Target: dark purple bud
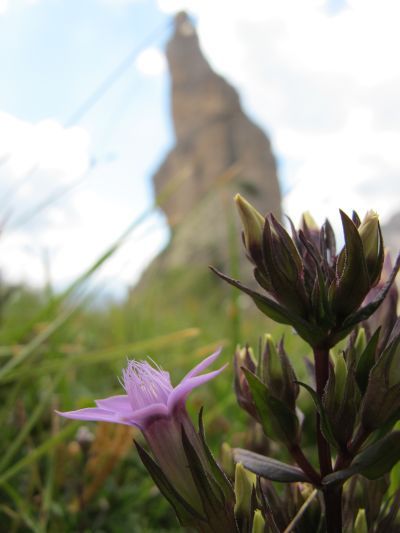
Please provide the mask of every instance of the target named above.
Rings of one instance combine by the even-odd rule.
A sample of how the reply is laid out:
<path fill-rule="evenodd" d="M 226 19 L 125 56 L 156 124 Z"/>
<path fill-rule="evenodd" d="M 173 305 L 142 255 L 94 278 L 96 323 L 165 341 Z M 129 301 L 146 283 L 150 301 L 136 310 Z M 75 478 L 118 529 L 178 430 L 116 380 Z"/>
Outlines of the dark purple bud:
<path fill-rule="evenodd" d="M 296 382 L 296 376 L 284 349 L 283 338 L 276 348 L 272 336 L 267 334 L 265 337 L 265 346 L 262 361 L 262 371 L 260 372 L 262 381 L 266 384 L 271 394 L 283 402 L 294 412 L 296 408 L 296 399 L 299 392 L 299 388 Z"/>
<path fill-rule="evenodd" d="M 253 400 L 248 383 L 244 373 L 243 368 L 247 369 L 253 373 L 256 373 L 257 367 L 255 359 L 251 349 L 247 346 L 244 348 L 238 347 L 236 350 L 234 360 L 234 386 L 238 404 L 254 418 L 257 420 L 259 419 Z"/>
<path fill-rule="evenodd" d="M 341 215 L 345 241 L 345 245 L 338 257 L 336 267 L 336 279 L 332 283 L 329 290 L 329 296 L 334 313 L 340 318 L 344 318 L 359 307 L 371 287 L 370 279 L 364 254 L 363 242 L 357 228 L 350 218 L 341 210 Z"/>

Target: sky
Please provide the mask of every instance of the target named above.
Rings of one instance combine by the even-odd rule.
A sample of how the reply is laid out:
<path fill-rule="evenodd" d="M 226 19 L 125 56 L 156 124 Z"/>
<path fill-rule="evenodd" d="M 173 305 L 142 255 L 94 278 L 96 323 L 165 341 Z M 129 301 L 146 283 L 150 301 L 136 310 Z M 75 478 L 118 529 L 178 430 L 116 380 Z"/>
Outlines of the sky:
<path fill-rule="evenodd" d="M 285 211 L 297 222 L 302 212 L 309 209 L 319 223 L 327 216 L 338 226 L 338 207 L 347 211 L 376 209 L 385 223 L 399 208 L 400 176 L 400 63 L 397 56 L 400 45 L 400 2 L 393 0 L 218 0 L 0 0 L 0 198 L 0 220 L 4 226 L 0 241 L 0 269 L 5 280 L 41 286 L 49 279 L 56 288 L 65 287 L 97 258 L 134 221 L 147 212 L 144 223 L 133 232 L 118 254 L 105 267 L 98 281 L 112 294 L 123 295 L 126 286 L 135 282 L 146 265 L 167 244 L 169 233 L 162 213 L 153 209 L 154 197 L 151 177 L 174 141 L 169 106 L 169 83 L 163 50 L 171 30 L 171 16 L 184 7 L 194 18 L 204 53 L 212 66 L 238 89 L 246 112 L 269 134 L 277 160 Z"/>

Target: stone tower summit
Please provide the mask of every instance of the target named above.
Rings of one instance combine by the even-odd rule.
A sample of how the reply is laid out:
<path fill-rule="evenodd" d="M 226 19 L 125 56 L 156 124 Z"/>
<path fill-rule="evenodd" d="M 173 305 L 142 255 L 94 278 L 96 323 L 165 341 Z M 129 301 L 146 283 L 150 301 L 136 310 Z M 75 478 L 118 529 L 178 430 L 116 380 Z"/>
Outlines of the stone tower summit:
<path fill-rule="evenodd" d="M 264 213 L 271 211 L 281 219 L 281 198 L 274 159 L 268 137 L 243 112 L 237 91 L 225 80 L 213 71 L 201 51 L 197 34 L 188 16 L 183 12 L 176 15 L 174 32 L 168 43 L 166 51 L 171 79 L 171 109 L 176 142 L 153 177 L 156 195 L 166 190 L 175 180 L 180 184 L 162 206 L 172 230 L 172 263 L 180 264 L 201 254 L 205 261 L 212 259 L 224 264 L 227 251 L 223 244 L 227 239 L 227 219 L 233 217 L 226 210 L 233 211 L 233 195 L 239 191 Z M 219 178 L 227 174 L 232 177 L 218 187 Z"/>

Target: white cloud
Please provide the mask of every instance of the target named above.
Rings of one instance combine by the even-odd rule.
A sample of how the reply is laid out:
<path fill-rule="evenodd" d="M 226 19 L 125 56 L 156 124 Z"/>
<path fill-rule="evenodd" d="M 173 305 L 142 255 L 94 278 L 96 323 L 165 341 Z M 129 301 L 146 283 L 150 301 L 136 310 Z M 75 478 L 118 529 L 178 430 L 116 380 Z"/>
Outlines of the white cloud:
<path fill-rule="evenodd" d="M 35 285 L 41 285 L 44 281 L 43 253 L 51 243 L 47 240 L 45 228 L 59 229 L 68 224 L 55 207 L 50 207 L 38 221 L 33 217 L 25 224 L 24 222 L 42 202 L 52 194 L 61 190 L 81 177 L 89 169 L 89 154 L 90 140 L 86 131 L 77 127 L 65 129 L 54 120 L 44 120 L 34 124 L 19 119 L 7 113 L 0 112 L 0 195 L 2 199 L 0 219 L 6 219 L 7 223 L 0 239 L 1 260 L 0 269 L 7 279 L 13 282 L 26 281 Z M 70 266 L 66 263 L 64 269 Z"/>
<path fill-rule="evenodd" d="M 105 168 L 101 163 L 92 167 L 90 154 L 91 147 L 89 134 L 81 127 L 65 128 L 54 120 L 44 120 L 34 124 L 19 119 L 9 114 L 0 112 L 0 193 L 1 201 L 0 222 L 8 217 L 4 232 L 0 235 L 0 272 L 9 282 L 16 283 L 23 281 L 35 286 L 42 286 L 46 280 L 48 265 L 52 281 L 58 289 L 70 283 L 95 261 L 142 212 L 144 195 L 131 175 L 131 167 L 123 168 L 126 162 L 114 161 Z M 166 240 L 166 229 L 153 214 L 143 231 L 147 231 L 148 238 L 139 240 L 132 238 L 107 264 L 99 279 L 108 281 L 112 293 L 118 293 L 126 285 L 135 281 L 151 258 L 155 255 Z M 124 171 L 131 189 L 124 190 Z M 37 211 L 48 198 L 55 198 L 42 209 Z M 157 222 L 155 230 L 148 225 Z"/>
<path fill-rule="evenodd" d="M 6 12 L 9 6 L 9 4 L 8 0 L 0 0 L 0 15 Z"/>
<path fill-rule="evenodd" d="M 245 3 L 238 0 L 158 0 L 159 7 L 169 13 L 185 8 L 196 17 L 200 39 L 205 53 L 213 66 L 239 88 L 246 108 L 270 132 L 274 149 L 282 163 L 281 177 L 284 189 L 290 190 L 285 200 L 285 210 L 296 220 L 304 209 L 311 210 L 319 218 L 336 216 L 338 207 L 359 209 L 361 213 L 371 207 L 377 208 L 385 220 L 397 209 L 400 190 L 400 159 L 398 147 L 400 142 L 400 114 L 397 110 L 400 87 L 400 64 L 396 55 L 400 45 L 398 26 L 400 3 L 396 0 L 348 0 L 333 14 L 329 8 L 330 2 L 321 0 L 270 0 L 266 2 L 251 0 Z"/>
<path fill-rule="evenodd" d="M 153 47 L 149 47 L 141 52 L 138 56 L 135 63 L 136 67 L 139 71 L 141 73 L 146 76 L 158 76 L 163 73 L 166 69 L 166 61 L 164 53 L 160 49 Z"/>
<path fill-rule="evenodd" d="M 15 6 L 21 5 L 24 6 L 25 4 L 29 5 L 33 5 L 37 4 L 41 0 L 12 0 L 12 2 L 9 1 L 11 0 L 0 0 L 0 15 L 4 14 L 10 9 Z"/>
<path fill-rule="evenodd" d="M 57 172 L 61 171 L 60 180 L 71 180 L 82 174 L 88 167 L 88 158 L 89 138 L 87 132 L 81 128 L 75 127 L 66 129 L 54 120 L 47 119 L 34 124 L 19 119 L 9 114 L 0 111 L 0 159 L 6 159 L 7 170 L 16 180 L 24 174 L 35 168 L 40 168 Z"/>

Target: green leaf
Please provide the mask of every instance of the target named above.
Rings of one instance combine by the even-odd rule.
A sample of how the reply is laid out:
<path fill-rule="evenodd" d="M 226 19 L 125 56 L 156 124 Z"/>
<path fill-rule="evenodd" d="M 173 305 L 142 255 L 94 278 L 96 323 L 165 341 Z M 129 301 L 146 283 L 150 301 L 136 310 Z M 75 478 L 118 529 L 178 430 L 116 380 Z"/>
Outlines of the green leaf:
<path fill-rule="evenodd" d="M 177 516 L 182 526 L 190 526 L 202 519 L 205 523 L 205 518 L 186 502 L 183 498 L 174 488 L 158 465 L 145 450 L 141 447 L 137 441 L 134 441 L 141 460 L 153 479 L 160 491 L 169 502 L 174 509 Z"/>
<path fill-rule="evenodd" d="M 393 466 L 400 460 L 400 431 L 395 431 L 385 437 L 367 448 L 356 456 L 348 468 L 334 472 L 322 479 L 322 484 L 327 486 L 341 483 L 353 475 L 360 474 L 371 480 L 375 480 L 390 471 Z"/>
<path fill-rule="evenodd" d="M 255 405 L 265 434 L 271 438 L 291 444 L 298 441 L 299 431 L 299 423 L 296 414 L 290 409 L 283 402 L 271 395 L 266 386 L 251 372 L 247 369 L 243 368 L 252 396 Z"/>
<path fill-rule="evenodd" d="M 349 315 L 343 323 L 343 328 L 350 328 L 362 321 L 367 320 L 378 308 L 381 304 L 385 298 L 391 287 L 400 268 L 400 253 L 397 257 L 394 267 L 387 281 L 382 288 L 374 300 L 365 306 L 353 313 Z"/>
<path fill-rule="evenodd" d="M 234 491 L 232 486 L 229 480 L 214 458 L 206 442 L 202 415 L 203 413 L 203 408 L 201 408 L 199 414 L 199 435 L 203 445 L 205 453 L 207 457 L 211 470 L 225 497 L 225 499 L 233 501 L 234 499 Z"/>
<path fill-rule="evenodd" d="M 200 496 L 207 519 L 207 523 L 211 530 L 217 526 L 233 533 L 238 533 L 234 517 L 233 508 L 234 498 L 230 502 L 226 502 L 224 494 L 221 488 L 217 482 L 204 466 L 197 452 L 188 437 L 182 425 L 182 442 L 190 471 L 194 482 Z"/>
<path fill-rule="evenodd" d="M 259 309 L 265 314 L 278 323 L 288 324 L 292 324 L 293 317 L 291 315 L 285 308 L 273 300 L 255 291 L 244 285 L 239 281 L 231 278 L 211 266 L 210 268 L 214 273 L 227 282 L 250 296 Z"/>
<path fill-rule="evenodd" d="M 375 362 L 375 356 L 379 338 L 381 328 L 378 328 L 370 339 L 366 347 L 362 353 L 358 361 L 356 368 L 356 380 L 360 390 L 363 395 L 367 389 L 369 374 Z"/>
<path fill-rule="evenodd" d="M 297 381 L 298 384 L 303 387 L 308 391 L 311 396 L 313 400 L 320 417 L 321 430 L 326 440 L 332 445 L 337 448 L 340 448 L 335 438 L 332 427 L 330 421 L 322 404 L 321 400 L 314 389 L 308 385 L 302 382 Z"/>
<path fill-rule="evenodd" d="M 300 468 L 279 461 L 241 448 L 235 448 L 233 452 L 235 461 L 242 463 L 245 468 L 260 476 L 270 480 L 286 483 L 302 481 L 305 482 L 309 482 L 307 477 Z"/>

